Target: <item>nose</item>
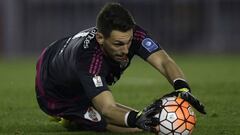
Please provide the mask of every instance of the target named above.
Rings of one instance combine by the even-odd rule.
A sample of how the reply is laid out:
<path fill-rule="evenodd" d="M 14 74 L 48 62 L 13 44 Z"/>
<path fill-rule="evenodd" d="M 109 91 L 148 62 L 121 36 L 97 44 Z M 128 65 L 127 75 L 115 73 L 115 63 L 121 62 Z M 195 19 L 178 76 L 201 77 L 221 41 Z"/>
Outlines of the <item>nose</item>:
<path fill-rule="evenodd" d="M 129 46 L 127 45 L 123 45 L 122 48 L 122 53 L 124 54 L 128 54 L 129 50 Z"/>

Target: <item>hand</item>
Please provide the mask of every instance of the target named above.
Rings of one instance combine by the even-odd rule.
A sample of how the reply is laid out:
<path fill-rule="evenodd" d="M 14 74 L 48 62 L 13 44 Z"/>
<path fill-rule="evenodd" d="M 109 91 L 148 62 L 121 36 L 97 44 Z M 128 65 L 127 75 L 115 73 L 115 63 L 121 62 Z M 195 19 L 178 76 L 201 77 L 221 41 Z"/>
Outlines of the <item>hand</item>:
<path fill-rule="evenodd" d="M 157 100 L 153 103 L 148 106 L 149 107 L 144 108 L 144 110 L 139 112 L 137 116 L 136 126 L 141 129 L 145 130 L 146 131 L 155 132 L 156 134 L 157 130 L 156 127 L 159 123 L 159 122 L 158 118 L 154 117 L 157 114 L 161 112 L 162 106 L 162 101 L 163 100 L 159 99 Z"/>
<path fill-rule="evenodd" d="M 181 89 L 176 90 L 173 92 L 164 96 L 165 97 L 171 97 L 173 96 L 180 97 L 188 102 L 198 111 L 203 114 L 206 114 L 206 112 L 204 108 L 204 105 L 195 97 L 190 93 L 189 89 L 185 88 L 181 88 Z"/>

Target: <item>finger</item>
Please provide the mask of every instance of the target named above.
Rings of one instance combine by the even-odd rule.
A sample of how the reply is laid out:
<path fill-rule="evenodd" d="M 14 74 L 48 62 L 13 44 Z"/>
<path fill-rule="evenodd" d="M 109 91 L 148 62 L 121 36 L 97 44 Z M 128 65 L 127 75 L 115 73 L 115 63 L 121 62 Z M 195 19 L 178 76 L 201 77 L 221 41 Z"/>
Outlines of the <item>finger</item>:
<path fill-rule="evenodd" d="M 200 107 L 199 107 L 198 111 L 203 114 L 207 114 L 205 110 L 203 105 L 200 103 Z"/>
<path fill-rule="evenodd" d="M 155 133 L 159 132 L 158 131 L 156 127 L 150 127 L 150 132 Z"/>
<path fill-rule="evenodd" d="M 203 114 L 206 114 L 206 112 L 204 108 L 204 105 L 198 100 L 190 93 L 182 93 L 181 96 L 182 98 L 191 104 L 191 106 L 192 106 L 198 111 Z"/>
<path fill-rule="evenodd" d="M 152 117 L 157 114 L 160 113 L 161 110 L 161 106 L 156 106 L 154 107 L 149 109 L 144 112 L 144 115 L 147 117 Z"/>
<path fill-rule="evenodd" d="M 160 123 L 158 119 L 159 118 L 153 118 L 146 120 L 145 123 L 146 126 L 150 126 L 151 127 L 159 125 Z"/>
<path fill-rule="evenodd" d="M 158 119 L 156 118 L 154 119 L 150 119 L 146 121 L 145 120 L 145 125 L 148 126 L 152 127 L 155 126 L 159 125 L 160 123 Z"/>
<path fill-rule="evenodd" d="M 149 126 L 145 124 L 143 128 L 145 131 L 154 132 L 156 132 L 156 129 L 153 127 Z"/>
<path fill-rule="evenodd" d="M 160 124 L 160 122 L 158 118 L 152 118 L 151 121 L 151 126 L 156 126 Z"/>

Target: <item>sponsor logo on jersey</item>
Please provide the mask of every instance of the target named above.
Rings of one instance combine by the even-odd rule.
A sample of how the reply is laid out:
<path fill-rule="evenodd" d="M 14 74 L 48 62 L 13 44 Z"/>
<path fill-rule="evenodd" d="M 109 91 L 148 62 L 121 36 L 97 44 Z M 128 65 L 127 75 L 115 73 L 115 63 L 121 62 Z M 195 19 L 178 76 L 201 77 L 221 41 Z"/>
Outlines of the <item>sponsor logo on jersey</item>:
<path fill-rule="evenodd" d="M 75 35 L 72 39 L 75 39 L 80 37 L 84 37 L 88 35 L 90 33 L 88 32 L 79 32 L 79 33 Z"/>
<path fill-rule="evenodd" d="M 142 46 L 146 49 L 149 51 L 147 52 L 152 52 L 156 50 L 157 48 L 158 50 L 158 45 L 155 43 L 149 38 L 145 38 L 142 42 Z"/>
<path fill-rule="evenodd" d="M 86 113 L 84 114 L 84 118 L 94 122 L 98 122 L 101 121 L 101 117 L 99 113 L 92 107 L 89 107 Z"/>
<path fill-rule="evenodd" d="M 82 31 L 75 35 L 72 39 L 80 38 L 81 37 L 85 37 L 84 41 L 83 42 L 83 48 L 85 49 L 89 48 L 89 44 L 92 39 L 94 38 L 97 31 L 96 29 L 92 29 L 91 31 Z"/>
<path fill-rule="evenodd" d="M 94 76 L 93 79 L 93 81 L 95 85 L 95 87 L 102 87 L 103 85 L 102 80 L 100 76 Z"/>
<path fill-rule="evenodd" d="M 94 38 L 97 31 L 98 30 L 94 29 L 91 31 L 90 32 L 86 37 L 84 41 L 83 48 L 84 46 L 84 50 L 85 49 L 89 48 L 89 44 L 92 39 Z"/>

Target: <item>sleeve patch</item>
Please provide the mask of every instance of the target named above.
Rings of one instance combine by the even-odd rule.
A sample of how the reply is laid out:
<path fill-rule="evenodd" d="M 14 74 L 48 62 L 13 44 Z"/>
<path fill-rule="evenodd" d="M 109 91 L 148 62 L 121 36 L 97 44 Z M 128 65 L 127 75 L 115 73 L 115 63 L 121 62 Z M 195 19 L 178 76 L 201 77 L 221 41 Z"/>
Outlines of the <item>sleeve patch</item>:
<path fill-rule="evenodd" d="M 151 40 L 150 38 L 146 38 L 142 41 L 142 46 L 146 49 L 147 49 L 149 53 L 150 51 L 150 53 L 156 50 L 157 48 L 158 50 L 158 45 Z"/>

